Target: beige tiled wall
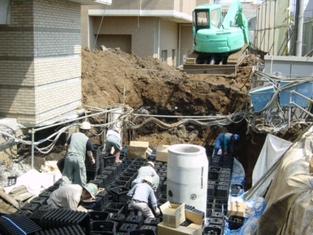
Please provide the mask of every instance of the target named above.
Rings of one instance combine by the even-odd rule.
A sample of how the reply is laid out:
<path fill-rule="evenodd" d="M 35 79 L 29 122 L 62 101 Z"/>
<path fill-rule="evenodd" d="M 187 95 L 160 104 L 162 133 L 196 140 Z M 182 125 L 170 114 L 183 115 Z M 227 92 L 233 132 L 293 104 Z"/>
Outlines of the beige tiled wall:
<path fill-rule="evenodd" d="M 81 59 L 80 55 L 81 51 L 80 8 L 79 4 L 61 0 L 56 0 L 52 1 L 48 0 L 11 0 L 11 24 L 7 25 L 0 25 L 0 98 L 2 102 L 0 106 L 0 116 L 17 118 L 18 122 L 30 126 L 35 126 L 50 119 L 76 109 L 81 103 Z"/>

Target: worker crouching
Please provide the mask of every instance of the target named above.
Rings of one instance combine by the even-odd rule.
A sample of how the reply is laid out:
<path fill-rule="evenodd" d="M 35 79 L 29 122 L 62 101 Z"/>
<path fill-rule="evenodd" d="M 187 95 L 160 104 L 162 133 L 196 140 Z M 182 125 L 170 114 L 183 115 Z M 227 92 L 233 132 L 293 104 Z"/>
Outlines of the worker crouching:
<path fill-rule="evenodd" d="M 157 215 L 161 214 L 157 206 L 157 200 L 155 196 L 154 191 L 151 186 L 151 185 L 153 181 L 152 177 L 148 176 L 145 176 L 142 183 L 138 183 L 133 186 L 131 190 L 127 193 L 127 196 L 131 198 L 129 206 L 129 209 L 132 209 L 137 210 L 142 213 L 142 215 L 146 218 L 155 218 L 155 216 L 149 205 L 150 204 L 156 215 Z"/>
<path fill-rule="evenodd" d="M 47 199 L 47 204 L 50 205 L 55 208 L 60 208 L 64 209 L 77 210 L 80 201 L 87 201 L 91 199 L 95 199 L 98 189 L 97 185 L 96 185 L 92 183 L 88 183 L 83 187 L 77 184 L 72 184 L 59 187 L 59 188 L 52 192 L 48 200 Z"/>

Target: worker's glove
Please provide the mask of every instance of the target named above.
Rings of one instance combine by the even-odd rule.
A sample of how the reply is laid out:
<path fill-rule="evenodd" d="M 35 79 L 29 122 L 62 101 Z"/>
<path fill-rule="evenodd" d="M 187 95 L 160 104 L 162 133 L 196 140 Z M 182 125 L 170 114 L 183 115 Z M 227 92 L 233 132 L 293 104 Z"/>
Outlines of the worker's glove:
<path fill-rule="evenodd" d="M 160 215 L 160 211 L 158 207 L 157 207 L 154 209 L 155 211 L 156 216 L 159 216 Z"/>

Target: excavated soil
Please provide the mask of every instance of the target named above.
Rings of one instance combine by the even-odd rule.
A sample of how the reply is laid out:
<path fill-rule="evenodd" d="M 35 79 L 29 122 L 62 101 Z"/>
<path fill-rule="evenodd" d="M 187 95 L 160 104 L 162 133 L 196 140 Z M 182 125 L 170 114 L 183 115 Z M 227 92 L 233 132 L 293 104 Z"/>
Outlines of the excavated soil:
<path fill-rule="evenodd" d="M 232 113 L 241 108 L 249 105 L 248 89 L 252 65 L 256 58 L 251 55 L 243 65 L 236 77 L 229 77 L 209 75 L 206 74 L 196 75 L 187 74 L 181 70 L 171 67 L 157 59 L 150 57 L 141 58 L 133 54 L 128 54 L 118 49 L 109 49 L 105 51 L 97 50 L 91 52 L 85 49 L 82 53 L 83 103 L 90 106 L 101 107 L 105 107 L 119 103 L 124 103 L 131 107 L 136 111 L 143 107 L 151 114 L 163 115 L 196 116 L 222 114 L 226 115 Z M 185 130 L 184 139 L 179 136 L 170 134 L 167 130 L 155 129 L 150 126 L 149 130 L 143 130 L 137 132 L 132 135 L 137 140 L 143 140 L 148 141 L 153 147 L 163 144 L 169 144 L 187 142 L 203 145 L 210 144 L 222 127 L 214 127 L 211 129 L 199 130 L 203 135 L 194 137 L 189 141 L 188 136 L 194 127 L 186 128 L 191 130 L 191 131 Z M 243 128 L 240 127 L 233 127 L 237 132 Z M 211 130 L 213 136 L 208 138 Z"/>
<path fill-rule="evenodd" d="M 186 73 L 180 69 L 171 67 L 157 59 L 150 57 L 140 57 L 134 54 L 129 54 L 117 49 L 96 50 L 92 51 L 86 49 L 82 51 L 82 89 L 83 103 L 88 110 L 88 107 L 105 108 L 122 103 L 139 112 L 143 109 L 151 115 L 203 116 L 220 114 L 229 115 L 241 110 L 248 109 L 250 105 L 249 91 L 253 65 L 261 59 L 257 56 L 251 54 L 245 59 L 239 68 L 236 76 L 226 76 L 203 74 L 194 75 Z M 164 144 L 168 145 L 180 143 L 188 143 L 200 145 L 209 149 L 218 134 L 223 131 L 227 131 L 240 134 L 241 138 L 240 142 L 236 145 L 235 154 L 246 170 L 246 190 L 251 186 L 251 177 L 253 168 L 265 140 L 267 133 L 256 133 L 252 131 L 245 119 L 238 122 L 225 126 L 219 124 L 204 127 L 190 123 L 175 128 L 165 129 L 152 122 L 145 125 L 141 128 L 134 131 L 123 133 L 123 145 L 128 145 L 130 140 L 148 141 L 152 148 Z M 276 134 L 282 138 L 293 142 L 307 125 L 300 124 Z M 36 156 L 36 163 L 35 168 L 39 169 L 44 160 L 60 158 L 64 153 L 63 148 L 57 145 L 51 154 L 44 156 Z M 103 117 L 93 117 L 92 123 L 103 123 Z M 170 123 L 177 122 L 177 120 L 163 118 L 161 122 Z M 101 144 L 101 138 L 93 136 L 92 140 L 96 144 Z M 0 200 L 0 208 L 5 208 L 10 211 L 6 203 Z M 26 156 L 25 164 L 30 162 L 30 158 Z M 137 124 L 141 123 L 143 119 L 136 119 Z"/>
<path fill-rule="evenodd" d="M 181 69 L 171 67 L 155 58 L 149 57 L 140 57 L 134 54 L 129 54 L 117 49 L 110 49 L 90 51 L 86 49 L 82 51 L 82 79 L 83 103 L 90 106 L 105 107 L 119 103 L 125 103 L 136 111 L 143 107 L 151 114 L 164 115 L 202 116 L 219 114 L 226 115 L 232 114 L 240 110 L 244 110 L 250 108 L 250 99 L 249 92 L 253 64 L 262 63 L 261 57 L 252 53 L 244 60 L 238 70 L 236 76 L 227 76 L 203 74 L 187 74 Z M 163 129 L 154 124 L 149 123 L 145 127 L 124 135 L 124 145 L 128 144 L 130 140 L 148 141 L 152 147 L 164 144 L 168 145 L 180 143 L 188 143 L 200 145 L 206 147 L 212 145 L 217 135 L 223 131 L 241 134 L 241 141 L 236 147 L 236 155 L 241 162 L 246 171 L 246 187 L 250 188 L 252 171 L 267 134 L 253 132 L 246 121 L 241 121 L 227 126 L 217 125 L 206 127 L 189 124 L 181 127 L 170 129 Z M 293 142 L 307 125 L 299 124 L 276 134 L 280 137 Z M 165 122 L 175 122 L 166 119 Z M 94 123 L 100 121 L 95 119 Z"/>

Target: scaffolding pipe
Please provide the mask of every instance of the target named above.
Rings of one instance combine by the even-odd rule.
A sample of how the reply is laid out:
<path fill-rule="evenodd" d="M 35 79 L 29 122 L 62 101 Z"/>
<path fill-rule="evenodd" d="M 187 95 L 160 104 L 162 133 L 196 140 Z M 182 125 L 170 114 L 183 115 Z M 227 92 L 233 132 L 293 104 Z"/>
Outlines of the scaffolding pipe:
<path fill-rule="evenodd" d="M 303 0 L 298 0 L 297 3 L 296 9 L 297 11 L 297 26 L 296 24 L 297 30 L 296 48 L 296 56 L 301 57 L 302 57 L 302 45 L 303 29 L 303 25 L 304 21 L 303 17 L 304 7 Z"/>

